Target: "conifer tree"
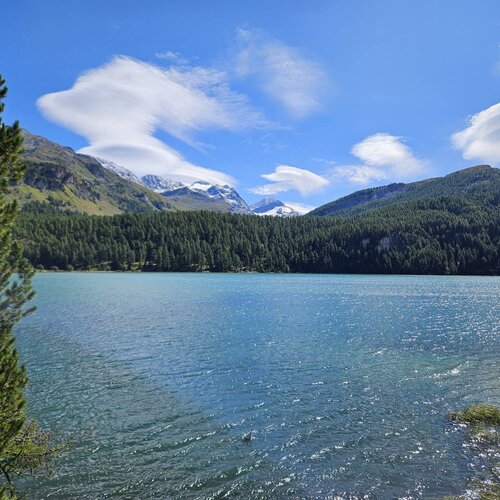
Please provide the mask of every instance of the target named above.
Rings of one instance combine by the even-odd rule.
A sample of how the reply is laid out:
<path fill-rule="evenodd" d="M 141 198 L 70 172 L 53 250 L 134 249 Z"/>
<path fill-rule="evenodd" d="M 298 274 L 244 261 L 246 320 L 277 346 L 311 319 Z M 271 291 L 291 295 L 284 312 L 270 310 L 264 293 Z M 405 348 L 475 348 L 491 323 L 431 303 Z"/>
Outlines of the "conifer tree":
<path fill-rule="evenodd" d="M 21 180 L 24 169 L 20 161 L 22 142 L 21 130 L 17 121 L 11 127 L 2 122 L 2 116 L 7 89 L 4 79 L 0 75 L 0 474 L 0 498 L 14 498 L 13 476 L 27 470 L 32 471 L 41 466 L 50 453 L 47 434 L 41 432 L 33 421 L 27 420 L 23 391 L 27 382 L 26 368 L 19 362 L 19 355 L 14 342 L 13 329 L 16 323 L 34 309 L 25 307 L 34 295 L 31 282 L 34 270 L 22 256 L 20 244 L 13 238 L 13 227 L 16 221 L 18 210 L 16 201 L 7 201 L 6 196 L 11 185 Z"/>

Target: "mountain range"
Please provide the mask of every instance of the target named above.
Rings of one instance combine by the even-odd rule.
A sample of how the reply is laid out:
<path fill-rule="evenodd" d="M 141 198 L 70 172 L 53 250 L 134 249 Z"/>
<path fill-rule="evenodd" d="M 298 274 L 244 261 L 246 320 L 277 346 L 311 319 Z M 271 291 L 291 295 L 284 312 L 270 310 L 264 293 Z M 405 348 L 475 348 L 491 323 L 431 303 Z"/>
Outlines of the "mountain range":
<path fill-rule="evenodd" d="M 302 215 L 307 212 L 290 206 L 280 200 L 265 198 L 256 203 L 249 206 L 233 187 L 226 185 L 212 185 L 207 182 L 199 180 L 189 185 L 154 174 L 148 174 L 140 178 L 127 169 L 107 160 L 98 159 L 102 165 L 125 179 L 142 185 L 161 195 L 174 203 L 177 207 L 189 210 L 204 210 L 250 214 L 265 216 L 274 216 L 289 217 Z"/>
<path fill-rule="evenodd" d="M 231 212 L 249 214 L 251 210 L 235 189 L 227 185 L 213 185 L 204 181 L 197 181 L 189 185 L 174 181 L 155 175 L 146 175 L 141 178 L 141 182 L 150 189 L 160 194 L 167 199 L 174 202 L 181 207 L 192 210 L 205 210 Z"/>
<path fill-rule="evenodd" d="M 279 200 L 264 200 L 250 207 L 233 187 L 226 185 L 213 185 L 201 180 L 195 182 L 189 185 L 153 174 L 149 174 L 140 178 L 128 169 L 109 160 L 76 153 L 70 148 L 62 146 L 24 130 L 24 145 L 23 160 L 27 167 L 23 183 L 13 187 L 13 194 L 25 210 L 48 211 L 58 211 L 62 210 L 80 212 L 95 215 L 111 215 L 128 212 L 173 211 L 202 210 L 248 214 L 288 216 L 296 216 L 302 214 Z"/>
<path fill-rule="evenodd" d="M 263 216 L 297 217 L 306 213 L 295 206 L 291 206 L 277 199 L 267 198 L 249 206 L 233 187 L 226 185 L 212 185 L 201 180 L 189 185 L 153 174 L 146 175 L 140 178 L 126 168 L 108 160 L 75 153 L 71 148 L 62 146 L 23 130 L 24 142 L 23 160 L 27 167 L 23 183 L 13 187 L 11 196 L 17 198 L 24 211 L 49 212 L 67 211 L 85 213 L 93 215 L 111 215 L 130 212 L 181 211 L 203 210 Z M 453 197 L 498 206 L 500 189 L 500 170 L 483 164 L 458 171 L 445 176 L 411 183 L 396 183 L 385 186 L 361 190 L 321 206 L 309 212 L 307 216 L 333 216 L 338 217 L 353 216 L 401 203 L 439 196 Z"/>
<path fill-rule="evenodd" d="M 24 161 L 27 167 L 24 182 L 13 187 L 11 195 L 18 199 L 23 209 L 16 228 L 18 238 L 23 242 L 24 255 L 39 268 L 168 271 L 226 271 L 433 274 L 500 274 L 500 170 L 486 165 L 471 167 L 444 176 L 406 184 L 400 183 L 358 191 L 324 205 L 303 216 L 294 207 L 275 199 L 266 199 L 249 206 L 232 187 L 197 181 L 188 185 L 153 175 L 139 177 L 116 163 L 79 154 L 45 139 L 25 132 Z M 112 217 L 88 217 L 83 214 L 116 216 Z"/>

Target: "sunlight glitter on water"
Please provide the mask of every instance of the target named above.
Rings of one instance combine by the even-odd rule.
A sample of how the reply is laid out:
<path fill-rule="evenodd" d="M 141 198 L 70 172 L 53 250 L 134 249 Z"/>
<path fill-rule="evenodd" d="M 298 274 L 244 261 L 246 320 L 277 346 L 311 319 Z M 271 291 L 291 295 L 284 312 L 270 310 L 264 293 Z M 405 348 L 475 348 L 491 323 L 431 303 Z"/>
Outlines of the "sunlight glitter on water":
<path fill-rule="evenodd" d="M 45 274 L 36 277 L 38 312 L 22 324 L 16 333 L 31 376 L 30 400 L 33 410 L 46 426 L 71 438 L 72 448 L 56 463 L 56 477 L 29 482 L 35 497 L 137 497 L 215 498 L 227 495 L 266 498 L 432 498 L 463 491 L 471 477 L 495 456 L 467 439 L 464 432 L 447 422 L 446 413 L 476 401 L 499 403 L 499 278 L 368 276 L 152 274 L 71 274 Z M 256 430 L 252 443 L 241 442 L 244 431 Z"/>

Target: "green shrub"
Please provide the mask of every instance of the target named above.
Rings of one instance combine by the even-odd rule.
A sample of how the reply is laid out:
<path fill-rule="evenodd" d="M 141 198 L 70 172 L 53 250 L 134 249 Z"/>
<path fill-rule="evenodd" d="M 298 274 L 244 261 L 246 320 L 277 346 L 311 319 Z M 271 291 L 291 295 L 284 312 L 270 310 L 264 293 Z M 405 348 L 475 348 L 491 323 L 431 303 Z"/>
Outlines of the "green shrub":
<path fill-rule="evenodd" d="M 471 424 L 475 424 L 480 423 L 487 424 L 500 425 L 500 409 L 493 405 L 485 404 L 479 404 L 477 405 L 471 405 L 462 411 L 450 413 L 449 416 L 450 420 L 457 422 Z"/>

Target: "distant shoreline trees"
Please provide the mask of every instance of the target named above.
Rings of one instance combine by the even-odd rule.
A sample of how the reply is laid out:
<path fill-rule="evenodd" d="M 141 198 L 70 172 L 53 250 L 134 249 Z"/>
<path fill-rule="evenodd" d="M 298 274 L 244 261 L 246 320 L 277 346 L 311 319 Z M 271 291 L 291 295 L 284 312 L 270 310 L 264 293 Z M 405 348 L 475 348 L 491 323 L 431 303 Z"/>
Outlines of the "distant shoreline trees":
<path fill-rule="evenodd" d="M 39 269 L 141 271 L 171 271 L 332 273 L 500 275 L 500 211 L 496 205 L 491 206 L 456 197 L 435 196 L 378 208 L 360 215 L 339 217 L 304 217 L 288 219 L 202 212 L 124 214 L 110 217 L 78 215 L 23 214 L 15 231 L 24 244 L 25 256 Z"/>

